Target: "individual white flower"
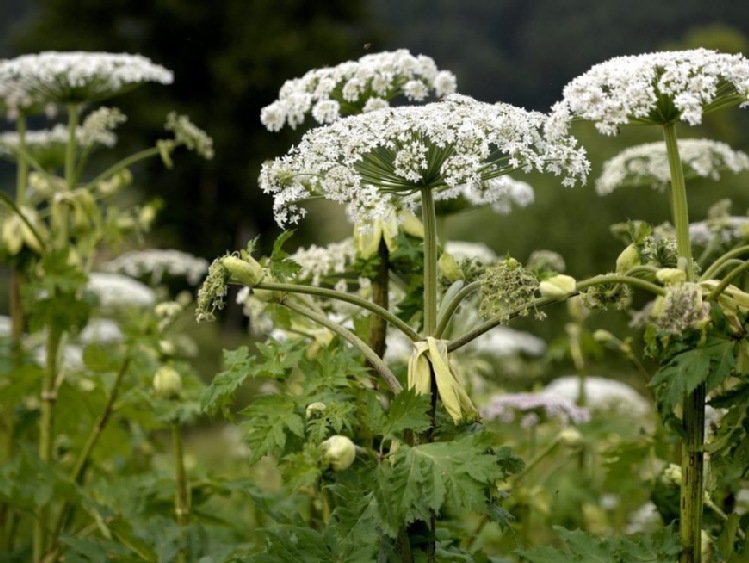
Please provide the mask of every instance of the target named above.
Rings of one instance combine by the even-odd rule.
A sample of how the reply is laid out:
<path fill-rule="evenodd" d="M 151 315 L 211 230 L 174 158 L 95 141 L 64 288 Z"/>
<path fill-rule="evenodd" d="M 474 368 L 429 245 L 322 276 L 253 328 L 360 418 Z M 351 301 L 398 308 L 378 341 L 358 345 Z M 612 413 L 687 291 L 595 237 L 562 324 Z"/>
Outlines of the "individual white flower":
<path fill-rule="evenodd" d="M 663 524 L 662 518 L 655 504 L 648 501 L 629 515 L 628 520 L 625 530 L 625 534 L 648 533 L 653 533 L 662 528 Z"/>
<path fill-rule="evenodd" d="M 312 70 L 300 78 L 289 80 L 280 88 L 279 99 L 261 110 L 261 122 L 271 131 L 278 131 L 286 124 L 294 128 L 304 122 L 306 114 L 311 111 L 313 118 L 319 123 L 332 123 L 342 115 L 373 111 L 389 105 L 389 100 L 401 94 L 412 101 L 423 101 L 432 90 L 437 98 L 456 92 L 456 77 L 448 71 L 439 71 L 431 58 L 424 56 L 414 56 L 405 50 L 364 55 L 357 61 L 348 61 L 333 67 Z"/>
<path fill-rule="evenodd" d="M 24 55 L 0 63 L 0 84 L 13 83 L 16 93 L 12 99 L 6 98 L 6 105 L 12 110 L 22 110 L 35 104 L 57 103 L 62 104 L 80 103 L 108 98 L 145 82 L 157 82 L 169 85 L 173 80 L 172 72 L 140 55 L 120 54 L 97 52 L 43 52 L 36 54 Z"/>
<path fill-rule="evenodd" d="M 587 375 L 584 379 L 584 391 L 587 405 L 593 410 L 602 411 L 614 410 L 629 415 L 635 418 L 648 416 L 652 412 L 652 408 L 648 401 L 631 387 L 624 383 L 611 379 Z M 576 376 L 566 376 L 554 380 L 542 390 L 541 394 L 547 397 L 565 398 L 576 402 L 580 389 L 580 378 Z"/>
<path fill-rule="evenodd" d="M 113 273 L 91 273 L 89 279 L 86 290 L 97 295 L 102 306 L 106 308 L 122 306 L 149 306 L 155 303 L 155 293 L 144 284 L 124 275 Z"/>
<path fill-rule="evenodd" d="M 445 251 L 454 257 L 457 262 L 468 260 L 474 260 L 484 264 L 493 264 L 498 260 L 498 256 L 488 245 L 481 243 L 458 241 L 448 241 L 445 247 Z"/>
<path fill-rule="evenodd" d="M 518 421 L 528 423 L 527 415 L 531 413 L 544 417 L 548 420 L 555 419 L 564 426 L 586 422 L 591 418 L 588 409 L 577 406 L 574 400 L 563 396 L 558 397 L 537 393 L 514 393 L 494 396 L 489 403 L 480 409 L 481 417 L 488 420 L 496 420 L 507 423 Z M 535 421 L 540 422 L 541 418 Z"/>
<path fill-rule="evenodd" d="M 6 338 L 11 336 L 12 332 L 12 322 L 11 318 L 0 314 L 0 337 Z"/>
<path fill-rule="evenodd" d="M 184 276 L 190 285 L 197 285 L 208 270 L 208 261 L 185 252 L 173 249 L 146 249 L 127 252 L 101 265 L 102 269 L 108 272 L 120 272 L 132 277 L 139 277 L 150 274 L 150 282 L 154 284 L 160 283 L 165 273 L 174 276 Z"/>
<path fill-rule="evenodd" d="M 454 199 L 483 191 L 487 182 L 514 170 L 550 172 L 564 177 L 562 184 L 570 186 L 587 175 L 588 165 L 584 151 L 573 138 L 555 135 L 550 139 L 546 134 L 547 116 L 500 103 L 492 105 L 477 101 L 465 96 L 451 95 L 446 100 L 418 107 L 397 107 L 354 116 L 311 130 L 287 155 L 265 163 L 261 168 L 260 185 L 264 192 L 273 194 L 276 220 L 281 226 L 296 222 L 306 214 L 297 201 L 316 195 L 347 205 L 349 217 L 354 223 L 367 223 L 384 216 L 393 208 L 415 208 L 420 189 L 431 189 L 436 200 Z"/>
<path fill-rule="evenodd" d="M 622 124 L 663 124 L 681 121 L 694 125 L 700 124 L 704 113 L 735 105 L 746 105 L 749 98 L 749 61 L 741 55 L 720 53 L 704 49 L 686 51 L 658 52 L 634 56 L 616 57 L 593 66 L 590 70 L 572 80 L 564 89 L 563 99 L 553 107 L 556 125 L 565 130 L 571 118 L 577 117 L 595 122 L 596 128 L 603 134 L 616 134 Z"/>
<path fill-rule="evenodd" d="M 117 323 L 109 319 L 99 318 L 92 318 L 80 334 L 80 339 L 83 344 L 96 343 L 115 343 L 123 340 L 123 335 Z"/>
<path fill-rule="evenodd" d="M 604 163 L 602 175 L 596 180 L 596 192 L 601 195 L 611 193 L 614 189 L 624 186 L 648 186 L 662 190 L 670 184 L 671 178 L 668 156 L 665 143 L 657 142 L 630 147 Z M 731 149 L 727 144 L 705 139 L 683 139 L 678 141 L 679 153 L 682 161 L 685 180 L 700 177 L 718 180 L 722 171 L 737 173 L 749 169 L 749 156 L 744 152 Z"/>

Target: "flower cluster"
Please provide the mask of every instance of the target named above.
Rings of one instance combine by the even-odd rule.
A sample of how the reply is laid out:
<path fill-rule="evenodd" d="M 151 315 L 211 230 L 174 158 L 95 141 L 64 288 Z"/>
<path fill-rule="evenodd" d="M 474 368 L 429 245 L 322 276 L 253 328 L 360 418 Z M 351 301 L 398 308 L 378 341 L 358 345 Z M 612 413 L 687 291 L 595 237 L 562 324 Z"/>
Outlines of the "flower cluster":
<path fill-rule="evenodd" d="M 658 330 L 677 335 L 688 329 L 706 325 L 710 318 L 710 304 L 703 300 L 703 289 L 696 283 L 678 283 L 666 286 L 666 296 L 658 297 L 641 312 L 634 316 L 632 324 L 636 326 L 652 323 Z"/>
<path fill-rule="evenodd" d="M 749 217 L 743 216 L 727 216 L 690 224 L 689 228 L 690 240 L 697 245 L 707 246 L 717 237 L 723 243 L 729 244 L 733 242 L 747 238 L 749 235 Z"/>
<path fill-rule="evenodd" d="M 564 426 L 586 422 L 590 420 L 590 412 L 585 408 L 578 407 L 569 397 L 557 397 L 536 393 L 515 393 L 495 397 L 485 406 L 480 409 L 482 418 L 509 423 L 514 422 L 519 415 L 519 423 L 524 427 L 534 426 L 541 421 L 543 416 L 547 420 L 556 419 Z"/>
<path fill-rule="evenodd" d="M 646 399 L 630 386 L 617 380 L 594 376 L 587 376 L 582 380 L 577 376 L 566 376 L 554 380 L 541 391 L 541 395 L 550 399 L 577 401 L 582 387 L 586 403 L 592 410 L 603 411 L 615 410 L 636 417 L 643 417 L 652 412 L 652 408 Z"/>
<path fill-rule="evenodd" d="M 89 114 L 84 121 L 80 129 L 80 140 L 83 145 L 89 145 L 95 143 L 104 144 L 108 146 L 113 146 L 115 138 L 112 132 L 116 127 L 126 121 L 126 117 L 118 108 L 101 107 Z M 110 138 L 111 142 L 107 142 Z"/>
<path fill-rule="evenodd" d="M 37 54 L 25 55 L 0 63 L 0 95 L 9 111 L 14 112 L 25 110 L 36 105 L 77 103 L 105 99 L 144 82 L 157 82 L 169 85 L 173 80 L 173 73 L 140 55 L 118 54 L 98 52 L 44 52 Z"/>
<path fill-rule="evenodd" d="M 496 263 L 498 259 L 497 254 L 490 247 L 483 243 L 459 241 L 448 241 L 445 246 L 445 251 L 452 256 L 457 262 L 468 261 L 476 261 L 488 265 Z"/>
<path fill-rule="evenodd" d="M 496 178 L 492 178 L 474 189 L 467 189 L 465 195 L 468 203 L 475 206 L 490 205 L 495 212 L 503 214 L 509 214 L 514 206 L 525 207 L 533 203 L 535 195 L 533 187 L 528 183 L 516 180 L 507 175 Z"/>
<path fill-rule="evenodd" d="M 665 188 L 671 180 L 668 156 L 665 143 L 657 142 L 630 147 L 604 163 L 602 174 L 596 182 L 596 192 L 602 195 L 610 193 L 615 189 L 622 186 L 649 186 L 660 189 Z M 700 177 L 718 180 L 722 171 L 737 173 L 749 169 L 749 156 L 741 151 L 736 151 L 726 144 L 706 139 L 685 139 L 677 142 L 684 172 L 685 179 Z"/>
<path fill-rule="evenodd" d="M 278 131 L 286 124 L 293 128 L 303 123 L 308 112 L 319 124 L 331 123 L 342 115 L 373 111 L 387 107 L 391 99 L 401 94 L 411 101 L 421 101 L 427 98 L 432 90 L 437 98 L 456 91 L 456 78 L 450 71 L 439 71 L 432 58 L 424 56 L 413 56 L 406 50 L 366 55 L 357 61 L 348 61 L 331 68 L 316 69 L 299 78 L 287 81 L 280 90 L 279 99 L 263 109 L 261 113 L 261 122 L 271 131 Z"/>
<path fill-rule="evenodd" d="M 172 112 L 167 117 L 166 129 L 174 132 L 176 144 L 183 144 L 189 149 L 208 160 L 212 159 L 214 152 L 212 139 L 202 130 L 193 124 L 186 115 L 178 115 Z"/>
<path fill-rule="evenodd" d="M 127 252 L 110 261 L 103 264 L 102 269 L 109 272 L 120 272 L 132 277 L 140 277 L 146 274 L 150 275 L 150 282 L 156 284 L 160 283 L 165 273 L 175 276 L 185 276 L 190 285 L 197 285 L 202 277 L 208 270 L 208 264 L 206 260 L 178 250 L 170 249 L 147 249 Z"/>
<path fill-rule="evenodd" d="M 499 317 L 503 323 L 509 321 L 511 313 L 516 312 L 523 316 L 527 315 L 530 305 L 536 294 L 539 284 L 537 277 L 531 272 L 524 268 L 516 260 L 509 258 L 487 268 L 481 280 L 480 299 L 480 314 L 485 317 Z"/>
<path fill-rule="evenodd" d="M 288 257 L 302 267 L 297 274 L 297 279 L 304 280 L 309 280 L 312 285 L 319 285 L 322 278 L 346 272 L 354 263 L 356 252 L 353 238 L 347 238 L 339 242 L 335 242 L 323 247 L 314 244 L 307 248 L 301 248 Z"/>
<path fill-rule="evenodd" d="M 144 307 L 153 305 L 155 301 L 155 296 L 153 291 L 145 285 L 129 277 L 114 273 L 91 273 L 85 290 L 96 295 L 102 307 L 109 308 L 123 306 L 140 306 Z"/>
<path fill-rule="evenodd" d="M 312 130 L 286 155 L 263 165 L 259 183 L 264 192 L 273 194 L 276 221 L 281 225 L 298 222 L 306 212 L 296 204 L 300 200 L 316 195 L 347 205 L 350 218 L 355 222 L 366 223 L 383 216 L 394 207 L 416 207 L 416 193 L 423 189 L 432 189 L 436 201 L 461 197 L 495 202 L 506 195 L 506 185 L 489 184 L 489 180 L 518 169 L 528 172 L 535 170 L 564 176 L 563 184 L 572 185 L 586 176 L 589 166 L 584 152 L 571 137 L 546 135 L 547 116 L 504 104 L 489 105 L 464 96 L 450 95 L 443 101 L 416 107 L 399 107 L 351 117 Z"/>
<path fill-rule="evenodd" d="M 552 108 L 556 124 L 565 130 L 571 118 L 576 117 L 594 121 L 598 130 L 604 134 L 616 134 L 622 124 L 666 124 L 681 120 L 691 125 L 702 123 L 703 114 L 721 108 L 733 105 L 746 105 L 749 100 L 749 61 L 741 55 L 724 54 L 704 49 L 686 51 L 659 52 L 633 56 L 617 57 L 593 66 L 589 71 L 571 81 L 564 89 L 563 99 Z"/>

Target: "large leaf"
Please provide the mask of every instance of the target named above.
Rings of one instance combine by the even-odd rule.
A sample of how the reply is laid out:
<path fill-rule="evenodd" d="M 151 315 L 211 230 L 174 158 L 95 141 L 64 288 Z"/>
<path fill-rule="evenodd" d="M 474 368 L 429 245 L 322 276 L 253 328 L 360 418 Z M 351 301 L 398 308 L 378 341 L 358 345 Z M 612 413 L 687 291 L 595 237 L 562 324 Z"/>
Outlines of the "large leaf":
<path fill-rule="evenodd" d="M 292 398 L 278 395 L 258 397 L 250 406 L 240 412 L 250 420 L 241 425 L 245 433 L 245 439 L 251 450 L 251 463 L 255 463 L 265 455 L 272 453 L 278 453 L 283 451 L 287 440 L 287 433 L 291 433 L 299 437 L 304 437 L 304 417 L 296 411 L 296 406 Z"/>

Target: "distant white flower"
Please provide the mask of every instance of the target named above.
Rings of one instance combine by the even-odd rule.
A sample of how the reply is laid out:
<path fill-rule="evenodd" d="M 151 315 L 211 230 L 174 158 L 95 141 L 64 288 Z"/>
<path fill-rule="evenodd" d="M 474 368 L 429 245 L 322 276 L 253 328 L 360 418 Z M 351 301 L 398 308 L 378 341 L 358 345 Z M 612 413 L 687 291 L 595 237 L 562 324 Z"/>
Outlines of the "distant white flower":
<path fill-rule="evenodd" d="M 512 393 L 493 397 L 489 403 L 480 409 L 481 415 L 484 419 L 495 420 L 507 423 L 518 421 L 526 427 L 534 425 L 542 420 L 539 416 L 549 419 L 557 419 L 563 426 L 587 422 L 590 418 L 590 414 L 586 408 L 582 408 L 576 405 L 574 400 L 562 396 L 558 397 L 535 393 Z M 530 414 L 534 414 L 536 418 L 528 419 Z"/>
<path fill-rule="evenodd" d="M 12 333 L 12 322 L 11 318 L 6 316 L 0 315 L 0 337 L 10 337 Z"/>
<path fill-rule="evenodd" d="M 365 223 L 384 216 L 393 208 L 414 208 L 418 201 L 417 193 L 424 187 L 432 190 L 435 200 L 455 199 L 480 194 L 485 201 L 501 199 L 492 190 L 506 191 L 506 186 L 493 187 L 489 181 L 514 170 L 550 172 L 564 177 L 562 184 L 570 186 L 587 175 L 588 165 L 584 151 L 573 138 L 555 135 L 550 139 L 546 134 L 547 116 L 500 103 L 492 105 L 477 101 L 465 96 L 451 95 L 446 100 L 418 107 L 398 107 L 350 117 L 312 130 L 288 154 L 262 166 L 259 184 L 264 192 L 273 194 L 276 221 L 281 225 L 297 222 L 306 213 L 296 202 L 317 195 L 347 205 L 348 215 L 354 223 Z"/>
<path fill-rule="evenodd" d="M 498 256 L 490 247 L 483 243 L 468 242 L 460 241 L 448 241 L 446 245 L 445 251 L 452 256 L 459 262 L 465 260 L 474 260 L 486 264 L 493 264 L 498 260 Z"/>
<path fill-rule="evenodd" d="M 515 180 L 509 176 L 505 175 L 489 180 L 482 185 L 467 187 L 464 194 L 468 202 L 475 206 L 490 205 L 494 211 L 503 214 L 509 214 L 514 206 L 525 207 L 533 203 L 535 194 L 532 186 L 526 182 Z"/>
<path fill-rule="evenodd" d="M 59 351 L 58 362 L 59 367 L 66 371 L 76 372 L 85 370 L 85 365 L 83 359 L 83 351 L 81 347 L 70 344 L 60 347 Z M 47 365 L 47 352 L 45 347 L 41 346 L 32 350 L 32 356 L 41 367 Z"/>
<path fill-rule="evenodd" d="M 89 279 L 86 290 L 97 295 L 101 304 L 104 308 L 123 306 L 149 306 L 154 304 L 155 300 L 154 292 L 150 288 L 138 281 L 126 276 L 114 273 L 91 273 Z"/>
<path fill-rule="evenodd" d="M 663 124 L 681 121 L 694 125 L 700 124 L 704 113 L 735 105 L 745 106 L 749 100 L 749 61 L 741 55 L 720 53 L 704 49 L 686 51 L 658 52 L 634 56 L 617 57 L 593 66 L 590 70 L 574 79 L 564 89 L 563 99 L 553 107 L 555 122 L 564 130 L 572 117 L 594 121 L 597 129 L 604 134 L 616 134 L 622 124 Z"/>
<path fill-rule="evenodd" d="M 34 155 L 39 151 L 45 149 L 63 149 L 69 143 L 69 130 L 61 124 L 57 124 L 50 130 L 32 130 L 26 132 L 24 142 L 28 151 Z M 116 138 L 112 132 L 100 132 L 95 135 L 79 126 L 76 131 L 76 140 L 79 145 L 84 146 L 99 144 L 109 147 L 115 146 Z M 0 132 L 0 155 L 11 151 L 20 146 L 20 139 L 17 131 Z"/>
<path fill-rule="evenodd" d="M 541 339 L 529 333 L 501 326 L 498 326 L 483 334 L 466 346 L 466 349 L 481 354 L 485 354 L 495 356 L 506 356 L 514 354 L 523 353 L 533 356 L 540 356 L 546 351 L 546 343 Z"/>
<path fill-rule="evenodd" d="M 178 114 L 171 112 L 167 117 L 165 128 L 170 131 L 174 131 L 176 143 L 184 145 L 188 149 L 195 152 L 199 155 L 208 160 L 212 159 L 214 155 L 213 142 L 212 138 L 204 131 L 191 122 L 187 116 Z"/>
<path fill-rule="evenodd" d="M 742 489 L 737 491 L 735 495 L 735 505 L 734 512 L 737 514 L 742 516 L 749 513 L 749 489 Z"/>
<path fill-rule="evenodd" d="M 33 105 L 51 103 L 59 104 L 78 103 L 108 98 L 144 82 L 157 82 L 169 85 L 173 80 L 172 72 L 140 55 L 118 54 L 98 52 L 43 52 L 36 54 L 26 55 L 0 62 L 0 83 L 12 84 L 13 95 L 5 95 L 5 104 L 12 110 L 22 110 Z"/>
<path fill-rule="evenodd" d="M 691 241 L 695 244 L 705 246 L 711 243 L 716 236 L 720 238 L 721 242 L 729 244 L 735 241 L 747 238 L 749 235 L 749 217 L 743 216 L 731 216 L 711 219 L 701 222 L 689 224 L 689 233 Z"/>
<path fill-rule="evenodd" d="M 344 273 L 353 265 L 356 253 L 353 238 L 347 238 L 339 242 L 331 243 L 323 247 L 315 245 L 305 248 L 301 248 L 288 257 L 302 267 L 296 279 L 309 280 L 312 285 L 319 285 L 321 278 Z"/>
<path fill-rule="evenodd" d="M 261 110 L 261 121 L 270 131 L 278 131 L 286 124 L 294 128 L 304 122 L 307 112 L 319 123 L 332 123 L 342 115 L 373 111 L 388 106 L 391 99 L 402 94 L 409 100 L 422 101 L 433 91 L 438 98 L 456 91 L 456 77 L 448 71 L 439 71 L 431 58 L 424 56 L 413 56 L 406 50 L 365 55 L 357 61 L 348 61 L 333 67 L 312 70 L 300 78 L 287 81 L 280 90 L 279 99 Z"/>
<path fill-rule="evenodd" d="M 616 380 L 592 376 L 586 376 L 585 380 L 584 389 L 587 404 L 591 409 L 599 411 L 607 411 L 612 410 L 630 415 L 635 418 L 648 416 L 652 412 L 652 408 L 649 402 L 630 386 Z M 573 401 L 577 401 L 580 385 L 580 378 L 576 376 L 566 376 L 554 380 L 542 390 L 541 394 L 548 397 L 565 398 Z"/>
<path fill-rule="evenodd" d="M 629 515 L 628 522 L 625 529 L 625 534 L 648 533 L 653 533 L 663 527 L 663 523 L 662 518 L 655 504 L 648 501 Z"/>
<path fill-rule="evenodd" d="M 667 151 L 665 143 L 657 142 L 630 147 L 604 163 L 602 174 L 596 182 L 596 192 L 602 195 L 610 193 L 616 188 L 624 186 L 648 186 L 659 189 L 663 189 L 670 184 L 671 178 Z M 685 179 L 700 177 L 718 180 L 722 171 L 737 173 L 749 169 L 749 156 L 741 151 L 736 151 L 726 144 L 706 139 L 685 139 L 677 141 Z"/>
<path fill-rule="evenodd" d="M 108 272 L 120 272 L 132 277 L 139 277 L 149 274 L 151 283 L 156 284 L 160 283 L 165 273 L 175 276 L 185 276 L 190 285 L 197 285 L 208 270 L 209 262 L 204 259 L 175 249 L 147 249 L 127 252 L 108 262 L 102 264 L 102 269 Z"/>
<path fill-rule="evenodd" d="M 91 318 L 88 323 L 81 333 L 80 338 L 81 342 L 85 344 L 94 343 L 115 343 L 123 340 L 123 335 L 117 323 L 109 319 L 97 318 Z"/>

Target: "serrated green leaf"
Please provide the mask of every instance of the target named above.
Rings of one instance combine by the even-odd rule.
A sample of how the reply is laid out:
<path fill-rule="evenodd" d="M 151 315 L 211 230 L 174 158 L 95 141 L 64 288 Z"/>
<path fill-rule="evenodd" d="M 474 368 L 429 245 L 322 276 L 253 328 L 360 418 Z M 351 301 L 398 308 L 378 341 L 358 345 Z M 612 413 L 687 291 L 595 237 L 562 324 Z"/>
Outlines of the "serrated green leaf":
<path fill-rule="evenodd" d="M 381 539 L 379 512 L 374 494 L 370 492 L 364 494 L 360 488 L 338 485 L 331 488 L 336 496 L 336 508 L 331 516 L 331 525 L 336 535 L 341 561 L 353 563 L 360 561 L 373 561 Z"/>
<path fill-rule="evenodd" d="M 251 450 L 251 463 L 257 463 L 264 455 L 282 452 L 286 445 L 288 432 L 299 437 L 304 437 L 304 418 L 296 410 L 296 405 L 292 398 L 278 395 L 259 397 L 240 413 L 249 420 L 240 426 L 245 431 L 244 438 Z"/>
<path fill-rule="evenodd" d="M 200 405 L 202 412 L 214 417 L 220 410 L 226 418 L 231 418 L 228 407 L 236 392 L 251 372 L 250 367 L 253 357 L 249 353 L 249 349 L 243 346 L 234 351 L 224 351 L 224 364 L 228 369 L 216 375 L 210 385 L 205 388 L 200 398 Z"/>
<path fill-rule="evenodd" d="M 578 561 L 582 561 L 586 563 L 610 563 L 612 558 L 612 554 L 609 546 L 607 546 L 605 540 L 601 540 L 586 532 L 579 530 L 567 530 L 556 526 L 555 529 L 572 553 L 576 555 Z"/>
<path fill-rule="evenodd" d="M 730 376 L 735 366 L 734 342 L 725 338 L 713 336 L 706 339 L 705 343 L 696 347 L 690 348 L 671 356 L 667 363 L 660 368 L 651 381 L 649 385 L 656 388 L 659 408 L 664 415 L 668 416 L 672 415 L 676 407 L 683 399 L 684 395 L 692 391 L 700 384 L 707 383 L 708 391 L 719 385 Z"/>
<path fill-rule="evenodd" d="M 246 561 L 257 563 L 320 563 L 324 561 L 337 561 L 331 545 L 331 537 L 308 527 L 285 525 L 268 529 L 259 530 L 266 534 L 267 547 L 265 553 L 255 554 L 249 557 Z"/>
<path fill-rule="evenodd" d="M 121 347 L 112 344 L 92 343 L 87 345 L 83 348 L 82 355 L 83 362 L 87 369 L 97 373 L 109 373 L 118 371 L 122 365 L 124 360 Z"/>
<path fill-rule="evenodd" d="M 283 244 L 294 234 L 294 230 L 287 230 L 280 234 L 275 241 L 269 263 L 269 267 L 272 275 L 275 279 L 282 281 L 297 274 L 301 269 L 300 265 L 294 261 L 288 258 L 289 254 L 282 249 Z"/>
<path fill-rule="evenodd" d="M 412 390 L 405 390 L 394 397 L 392 401 L 383 426 L 376 433 L 386 437 L 400 439 L 403 431 L 409 428 L 416 434 L 426 431 L 430 425 L 430 399 L 428 395 L 418 395 Z"/>
<path fill-rule="evenodd" d="M 387 524 L 389 533 L 404 523 L 428 519 L 431 510 L 440 513 L 446 506 L 456 510 L 465 509 L 486 514 L 489 508 L 487 490 L 507 475 L 505 464 L 509 459 L 492 451 L 490 445 L 493 439 L 487 432 L 468 436 L 453 441 L 430 443 L 412 447 L 401 445 L 394 457 L 394 463 L 383 463 L 378 466 L 375 477 L 377 482 L 375 490 L 382 521 Z"/>

